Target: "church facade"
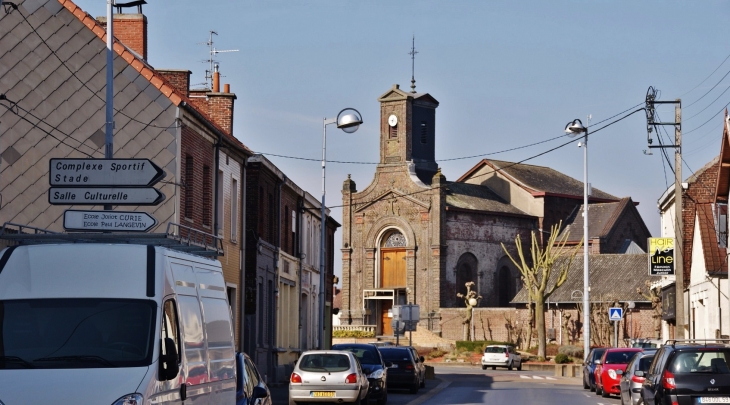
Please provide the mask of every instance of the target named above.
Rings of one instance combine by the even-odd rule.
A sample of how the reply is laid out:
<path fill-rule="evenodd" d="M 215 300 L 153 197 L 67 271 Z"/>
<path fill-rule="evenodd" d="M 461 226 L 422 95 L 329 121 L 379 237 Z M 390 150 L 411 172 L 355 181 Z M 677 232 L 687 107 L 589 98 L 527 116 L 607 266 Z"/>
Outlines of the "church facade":
<path fill-rule="evenodd" d="M 392 306 L 412 303 L 420 306 L 421 322 L 418 327 L 441 333 L 441 308 L 463 308 L 465 302 L 455 294 L 466 293 L 465 282 L 474 282 L 476 291 L 483 297 L 478 306 L 487 307 L 510 306 L 510 301 L 521 287 L 519 272 L 505 255 L 501 245 L 513 246 L 515 237 L 520 234 L 526 240 L 537 226 L 539 217 L 516 207 L 487 187 L 467 182 L 448 182 L 435 161 L 435 113 L 439 102 L 427 93 L 407 93 L 396 85 L 380 97 L 380 158 L 373 181 L 360 192 L 350 176 L 343 184 L 342 289 L 341 325 L 374 325 L 376 335 L 392 335 Z"/>

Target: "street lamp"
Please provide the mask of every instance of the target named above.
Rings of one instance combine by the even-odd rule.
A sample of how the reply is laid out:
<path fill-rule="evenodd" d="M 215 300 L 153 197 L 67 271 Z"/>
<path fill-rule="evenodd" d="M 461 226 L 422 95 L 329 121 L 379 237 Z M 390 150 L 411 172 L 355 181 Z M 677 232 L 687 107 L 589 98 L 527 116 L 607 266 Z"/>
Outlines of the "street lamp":
<path fill-rule="evenodd" d="M 323 349 L 324 332 L 325 326 L 325 256 L 326 234 L 325 179 L 326 153 L 326 125 L 335 124 L 346 133 L 354 133 L 359 127 L 363 123 L 361 115 L 357 110 L 351 108 L 347 108 L 340 111 L 335 119 L 323 119 L 322 159 L 322 187 L 321 210 L 320 262 L 319 314 L 318 349 Z"/>
<path fill-rule="evenodd" d="M 584 316 L 583 325 L 584 353 L 584 359 L 587 359 L 590 349 L 590 301 L 589 296 L 590 292 L 589 281 L 589 261 L 588 240 L 589 236 L 588 231 L 588 199 L 589 189 L 587 165 L 587 152 L 588 128 L 583 126 L 582 122 L 578 118 L 566 124 L 565 131 L 571 138 L 583 133 L 583 143 L 578 145 L 584 147 L 584 216 L 583 220 L 584 224 L 584 235 L 583 239 L 584 249 L 584 279 L 583 302 L 583 312 Z"/>

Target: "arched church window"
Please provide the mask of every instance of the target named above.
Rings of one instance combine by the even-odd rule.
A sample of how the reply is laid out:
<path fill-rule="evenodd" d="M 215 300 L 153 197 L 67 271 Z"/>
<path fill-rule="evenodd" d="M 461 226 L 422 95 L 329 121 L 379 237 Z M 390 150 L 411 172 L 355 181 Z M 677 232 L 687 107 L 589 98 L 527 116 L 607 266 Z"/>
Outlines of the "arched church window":
<path fill-rule="evenodd" d="M 383 247 L 389 248 L 406 247 L 406 240 L 403 234 L 397 231 L 394 231 L 386 238 Z"/>
<path fill-rule="evenodd" d="M 478 263 L 477 259 L 472 253 L 463 253 L 457 262 L 456 271 L 456 292 L 464 294 L 466 293 L 466 289 L 465 284 L 468 282 L 473 282 L 478 284 L 477 276 Z M 457 299 L 457 305 L 463 305 L 463 301 Z M 472 289 L 479 291 L 479 285 Z"/>
<path fill-rule="evenodd" d="M 510 269 L 506 266 L 504 266 L 499 269 L 498 276 L 498 307 L 506 307 L 510 306 L 510 301 L 514 298 L 515 292 L 514 280 L 511 274 Z"/>

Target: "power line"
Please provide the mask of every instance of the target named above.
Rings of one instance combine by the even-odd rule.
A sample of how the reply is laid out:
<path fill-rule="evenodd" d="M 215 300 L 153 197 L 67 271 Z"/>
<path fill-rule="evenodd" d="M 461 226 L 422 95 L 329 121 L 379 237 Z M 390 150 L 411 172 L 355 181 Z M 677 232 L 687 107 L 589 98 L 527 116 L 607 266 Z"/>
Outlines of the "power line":
<path fill-rule="evenodd" d="M 685 108 L 689 108 L 693 105 L 695 104 L 706 96 L 713 90 L 729 75 L 730 75 L 730 71 L 728 71 L 722 78 L 698 99 L 684 107 Z"/>
<path fill-rule="evenodd" d="M 730 57 L 729 53 L 724 60 L 719 64 L 715 70 L 711 73 L 703 80 L 693 88 L 690 90 L 681 95 L 680 98 L 690 93 L 696 89 L 712 76 Z M 699 99 L 695 101 L 695 102 L 700 100 Z"/>

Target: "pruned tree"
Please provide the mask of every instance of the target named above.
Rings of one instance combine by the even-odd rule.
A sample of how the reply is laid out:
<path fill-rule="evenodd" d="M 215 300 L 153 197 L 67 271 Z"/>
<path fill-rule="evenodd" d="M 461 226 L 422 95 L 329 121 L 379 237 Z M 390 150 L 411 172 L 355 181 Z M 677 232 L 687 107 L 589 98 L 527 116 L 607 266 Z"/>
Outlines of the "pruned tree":
<path fill-rule="evenodd" d="M 568 236 L 567 232 L 563 237 L 558 239 L 561 223 L 552 226 L 548 240 L 543 249 L 535 231 L 531 232 L 530 259 L 529 263 L 524 253 L 520 234 L 514 239 L 518 258 L 514 257 L 503 243 L 503 249 L 509 258 L 522 274 L 525 289 L 534 305 L 538 344 L 538 357 L 546 358 L 545 303 L 550 295 L 567 280 L 569 267 L 582 246 L 583 240 L 572 249 L 565 248 Z M 549 282 L 553 273 L 557 274 L 554 283 Z"/>
<path fill-rule="evenodd" d="M 465 340 L 469 341 L 472 340 L 471 333 L 471 328 L 473 316 L 473 309 L 478 303 L 482 298 L 476 291 L 471 289 L 475 284 L 474 282 L 470 281 L 465 284 L 467 290 L 467 294 L 457 293 L 457 297 L 464 299 L 466 307 L 466 312 L 465 319 L 463 323 L 466 327 Z"/>

